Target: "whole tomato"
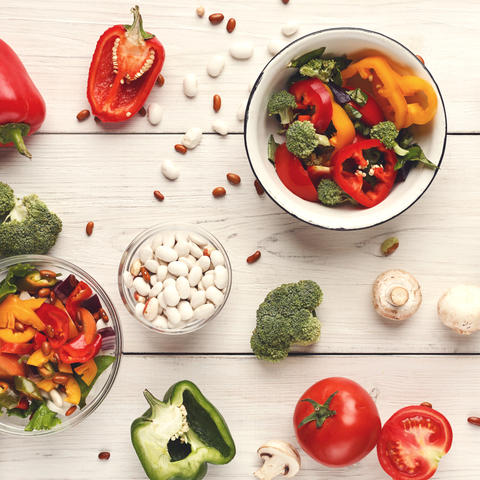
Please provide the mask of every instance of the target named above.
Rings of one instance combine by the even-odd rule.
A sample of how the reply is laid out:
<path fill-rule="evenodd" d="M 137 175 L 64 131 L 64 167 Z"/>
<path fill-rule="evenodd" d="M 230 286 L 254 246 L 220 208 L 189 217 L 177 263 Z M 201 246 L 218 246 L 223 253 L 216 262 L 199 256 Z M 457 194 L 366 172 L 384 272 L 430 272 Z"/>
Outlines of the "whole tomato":
<path fill-rule="evenodd" d="M 331 377 L 318 382 L 309 388 L 301 397 L 296 406 L 293 419 L 295 431 L 299 444 L 306 453 L 319 462 L 330 467 L 343 467 L 356 463 L 367 455 L 376 446 L 381 430 L 381 421 L 375 404 L 369 393 L 358 384 L 350 379 L 339 377 Z"/>

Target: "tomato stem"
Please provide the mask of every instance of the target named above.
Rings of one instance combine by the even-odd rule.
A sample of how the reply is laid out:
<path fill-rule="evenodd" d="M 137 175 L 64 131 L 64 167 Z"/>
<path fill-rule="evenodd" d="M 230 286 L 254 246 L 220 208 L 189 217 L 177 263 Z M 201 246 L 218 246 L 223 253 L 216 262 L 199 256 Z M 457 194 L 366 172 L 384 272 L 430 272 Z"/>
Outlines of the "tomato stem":
<path fill-rule="evenodd" d="M 302 402 L 309 402 L 314 408 L 314 412 L 303 419 L 301 423 L 298 426 L 299 429 L 301 427 L 315 420 L 317 428 L 321 428 L 323 425 L 326 419 L 335 415 L 336 415 L 336 411 L 330 409 L 331 402 L 335 396 L 339 392 L 337 391 L 330 395 L 324 404 L 321 404 L 311 399 L 303 399 Z"/>

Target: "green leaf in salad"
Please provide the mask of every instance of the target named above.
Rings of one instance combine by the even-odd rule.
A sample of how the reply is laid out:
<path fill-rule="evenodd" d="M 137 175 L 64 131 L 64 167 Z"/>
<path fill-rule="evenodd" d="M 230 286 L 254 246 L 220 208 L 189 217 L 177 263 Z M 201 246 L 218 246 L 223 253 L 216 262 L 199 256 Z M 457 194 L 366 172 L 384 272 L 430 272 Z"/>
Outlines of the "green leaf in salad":
<path fill-rule="evenodd" d="M 97 373 L 91 384 L 89 385 L 86 384 L 79 375 L 74 372 L 74 375 L 79 385 L 81 392 L 81 398 L 79 404 L 80 409 L 86 406 L 86 399 L 91 390 L 99 377 L 114 361 L 116 357 L 109 355 L 101 355 L 94 358 L 94 360 L 97 366 Z"/>
<path fill-rule="evenodd" d="M 5 278 L 0 282 L 0 303 L 10 294 L 16 293 L 18 288 L 16 283 L 19 279 L 23 278 L 37 269 L 29 264 L 18 264 L 10 267 Z"/>
<path fill-rule="evenodd" d="M 16 416 L 22 418 L 26 418 L 30 417 L 43 402 L 43 401 L 32 400 L 29 405 L 28 409 L 13 408 L 7 410 L 7 412 L 6 412 L 8 416 Z"/>
<path fill-rule="evenodd" d="M 358 119 L 353 122 L 355 130 L 358 134 L 368 138 L 370 135 L 370 127 L 359 119 Z"/>
<path fill-rule="evenodd" d="M 346 92 L 350 97 L 357 105 L 361 107 L 365 106 L 368 100 L 368 96 L 359 88 L 357 88 L 353 90 L 350 90 Z"/>
<path fill-rule="evenodd" d="M 268 159 L 274 166 L 275 164 L 275 154 L 277 149 L 279 145 L 275 140 L 273 135 L 270 135 L 268 142 Z"/>
<path fill-rule="evenodd" d="M 428 160 L 420 146 L 414 143 L 408 150 L 407 155 L 401 156 L 397 156 L 397 161 L 395 166 L 395 170 L 399 170 L 408 162 L 417 162 L 422 164 L 429 168 L 437 170 L 438 166 Z"/>
<path fill-rule="evenodd" d="M 344 105 L 344 109 L 349 117 L 353 120 L 360 120 L 363 116 L 356 108 L 349 104 L 345 104 L 347 105 Z"/>
<path fill-rule="evenodd" d="M 42 403 L 35 411 L 31 419 L 25 428 L 25 431 L 44 430 L 49 430 L 62 422 L 58 417 L 56 413 L 52 411 L 47 407 L 45 403 Z"/>
<path fill-rule="evenodd" d="M 8 410 L 9 409 L 15 408 L 18 404 L 19 400 L 19 396 L 12 388 L 8 388 L 4 390 L 0 390 L 0 411 L 3 407 L 4 408 Z"/>
<path fill-rule="evenodd" d="M 290 61 L 290 62 L 287 66 L 287 68 L 300 68 L 311 60 L 317 58 L 321 58 L 326 49 L 327 48 L 324 47 L 317 49 L 302 55 Z"/>
<path fill-rule="evenodd" d="M 413 141 L 413 135 L 410 130 L 411 129 L 405 128 L 400 130 L 398 135 L 396 139 L 397 144 L 402 148 L 407 149 L 412 145 Z"/>

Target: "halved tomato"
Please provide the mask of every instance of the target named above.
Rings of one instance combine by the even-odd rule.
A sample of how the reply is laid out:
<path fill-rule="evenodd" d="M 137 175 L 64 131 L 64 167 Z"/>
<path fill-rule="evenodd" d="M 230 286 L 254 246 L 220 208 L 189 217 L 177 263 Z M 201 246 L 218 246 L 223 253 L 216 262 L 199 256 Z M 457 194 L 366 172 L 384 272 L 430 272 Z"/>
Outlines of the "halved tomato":
<path fill-rule="evenodd" d="M 440 460 L 451 448 L 453 434 L 450 424 L 442 414 L 432 408 L 423 406 L 409 406 L 398 411 L 384 424 L 377 447 L 377 452 L 380 463 L 385 472 L 394 480 L 428 480 L 433 476 L 437 469 Z"/>

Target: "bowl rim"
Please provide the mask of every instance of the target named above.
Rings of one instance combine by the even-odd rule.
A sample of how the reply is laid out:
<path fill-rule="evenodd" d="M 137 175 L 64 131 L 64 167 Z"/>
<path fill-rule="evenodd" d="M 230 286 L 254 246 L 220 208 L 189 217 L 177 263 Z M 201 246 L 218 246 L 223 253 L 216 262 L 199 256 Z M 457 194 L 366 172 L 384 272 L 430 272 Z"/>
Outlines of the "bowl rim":
<path fill-rule="evenodd" d="M 425 70 L 438 91 L 445 124 L 444 137 L 442 149 L 437 166 L 438 168 L 434 170 L 431 179 L 425 187 L 420 193 L 409 205 L 399 212 L 394 214 L 388 218 L 367 226 L 347 228 L 349 227 L 330 227 L 318 224 L 300 217 L 296 214 L 291 212 L 281 204 L 264 187 L 264 190 L 271 200 L 284 211 L 295 218 L 305 223 L 325 230 L 342 231 L 352 231 L 363 230 L 381 225 L 394 219 L 402 214 L 412 207 L 425 193 L 429 188 L 439 171 L 445 154 L 448 132 L 447 117 L 445 103 L 439 86 L 431 72 L 415 53 L 399 41 L 385 34 L 374 30 L 358 27 L 332 27 L 311 32 L 296 39 L 288 44 L 268 61 L 262 69 L 257 78 L 253 86 L 248 99 L 245 112 L 243 136 L 245 149 L 250 166 L 257 180 L 261 183 L 258 177 L 248 149 L 247 134 L 247 128 L 249 117 L 250 104 L 268 66 L 283 52 L 288 49 L 293 45 L 309 37 L 332 31 L 344 31 L 348 32 L 355 31 L 371 34 L 381 37 L 396 44 L 405 50 L 414 57 L 421 67 Z"/>
<path fill-rule="evenodd" d="M 40 261 L 58 265 L 71 270 L 70 274 L 78 272 L 91 284 L 94 293 L 100 293 L 104 298 L 102 299 L 110 313 L 110 320 L 115 327 L 115 347 L 114 351 L 115 359 L 113 363 L 108 377 L 104 385 L 92 403 L 86 405 L 83 415 L 76 415 L 67 423 L 63 422 L 59 425 L 49 430 L 36 430 L 29 432 L 22 430 L 15 431 L 7 429 L 3 429 L 0 421 L 0 432 L 13 436 L 35 437 L 56 434 L 67 430 L 77 425 L 83 421 L 101 405 L 108 395 L 115 382 L 120 366 L 123 349 L 123 337 L 118 313 L 110 297 L 99 283 L 88 273 L 78 266 L 67 260 L 49 255 L 27 254 L 13 256 L 0 259 L 0 273 L 4 271 L 13 265 L 20 263 L 32 263 L 35 267 L 35 263 Z"/>

